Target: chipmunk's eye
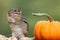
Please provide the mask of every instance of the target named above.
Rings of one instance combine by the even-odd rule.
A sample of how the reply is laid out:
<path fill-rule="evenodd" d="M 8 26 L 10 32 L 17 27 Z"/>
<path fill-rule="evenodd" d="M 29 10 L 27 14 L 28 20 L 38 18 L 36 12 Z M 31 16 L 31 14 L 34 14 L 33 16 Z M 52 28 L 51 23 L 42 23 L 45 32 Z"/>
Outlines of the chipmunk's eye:
<path fill-rule="evenodd" d="M 16 12 L 16 10 L 13 11 Z"/>

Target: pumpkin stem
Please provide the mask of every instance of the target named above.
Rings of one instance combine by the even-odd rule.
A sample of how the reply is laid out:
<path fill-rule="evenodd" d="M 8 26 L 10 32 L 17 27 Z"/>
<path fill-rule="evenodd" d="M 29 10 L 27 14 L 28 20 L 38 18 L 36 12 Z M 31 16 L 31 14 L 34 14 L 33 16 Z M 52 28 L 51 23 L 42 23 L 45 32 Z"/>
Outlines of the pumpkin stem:
<path fill-rule="evenodd" d="M 46 16 L 50 22 L 52 21 L 52 17 L 49 15 L 45 13 L 32 13 L 33 16 Z"/>

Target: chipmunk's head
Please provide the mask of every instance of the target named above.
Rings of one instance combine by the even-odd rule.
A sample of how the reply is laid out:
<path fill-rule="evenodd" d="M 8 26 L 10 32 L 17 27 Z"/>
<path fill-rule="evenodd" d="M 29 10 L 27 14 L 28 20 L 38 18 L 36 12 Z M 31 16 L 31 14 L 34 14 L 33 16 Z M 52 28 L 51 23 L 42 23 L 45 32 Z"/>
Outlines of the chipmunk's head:
<path fill-rule="evenodd" d="M 13 8 L 9 10 L 8 15 L 9 16 L 16 19 L 16 18 L 20 19 L 22 15 L 22 11 L 21 8 Z"/>

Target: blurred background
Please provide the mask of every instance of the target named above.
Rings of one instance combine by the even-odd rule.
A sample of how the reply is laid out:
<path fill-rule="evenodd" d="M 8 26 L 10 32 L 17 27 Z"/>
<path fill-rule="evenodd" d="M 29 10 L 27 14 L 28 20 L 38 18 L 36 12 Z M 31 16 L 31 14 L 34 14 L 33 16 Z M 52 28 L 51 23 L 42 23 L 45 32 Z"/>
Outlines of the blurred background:
<path fill-rule="evenodd" d="M 36 23 L 36 22 L 40 20 L 40 21 L 43 20 L 47 20 L 47 18 L 45 17 L 40 17 L 32 16 L 32 13 L 40 13 L 38 12 L 42 13 L 46 13 L 52 16 L 55 21 L 60 21 L 60 0 L 0 0 L 0 34 L 2 34 L 6 35 L 11 34 L 11 30 L 7 21 L 7 12 L 12 8 L 22 8 L 23 14 L 25 16 L 29 23 L 29 30 L 28 35 L 29 37 L 33 36 L 33 32 L 34 26 Z"/>

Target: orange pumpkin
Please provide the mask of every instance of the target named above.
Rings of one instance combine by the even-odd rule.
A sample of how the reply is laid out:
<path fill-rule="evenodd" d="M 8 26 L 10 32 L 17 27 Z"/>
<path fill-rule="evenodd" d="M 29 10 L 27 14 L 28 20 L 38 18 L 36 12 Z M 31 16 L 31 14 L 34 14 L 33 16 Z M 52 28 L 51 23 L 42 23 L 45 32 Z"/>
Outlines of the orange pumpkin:
<path fill-rule="evenodd" d="M 34 35 L 36 39 L 37 40 L 60 40 L 60 22 L 52 20 L 50 16 L 46 14 L 40 14 L 36 13 L 38 14 L 32 14 L 36 16 L 41 16 L 45 15 L 48 19 L 48 21 L 39 21 L 35 24 L 34 31 Z"/>

